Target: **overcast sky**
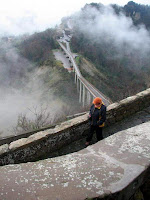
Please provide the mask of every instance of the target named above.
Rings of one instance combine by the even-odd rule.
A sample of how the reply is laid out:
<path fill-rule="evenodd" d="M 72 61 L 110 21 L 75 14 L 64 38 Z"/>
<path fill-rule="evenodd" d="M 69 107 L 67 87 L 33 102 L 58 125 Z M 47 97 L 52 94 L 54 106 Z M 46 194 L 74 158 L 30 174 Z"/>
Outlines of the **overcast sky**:
<path fill-rule="evenodd" d="M 0 5 L 0 34 L 10 33 L 11 34 L 22 34 L 28 32 L 32 32 L 45 30 L 45 29 L 55 25 L 55 24 L 60 22 L 60 19 L 64 16 L 70 15 L 71 14 L 77 11 L 87 3 L 95 2 L 98 3 L 108 4 L 115 3 L 119 5 L 124 5 L 129 1 L 127 0 L 92 0 L 94 1 L 88 0 L 76 0 L 74 1 L 68 0 L 17 0 L 0 0 L 1 4 Z M 150 5 L 150 1 L 148 0 L 135 0 L 134 2 L 142 4 L 146 4 Z"/>

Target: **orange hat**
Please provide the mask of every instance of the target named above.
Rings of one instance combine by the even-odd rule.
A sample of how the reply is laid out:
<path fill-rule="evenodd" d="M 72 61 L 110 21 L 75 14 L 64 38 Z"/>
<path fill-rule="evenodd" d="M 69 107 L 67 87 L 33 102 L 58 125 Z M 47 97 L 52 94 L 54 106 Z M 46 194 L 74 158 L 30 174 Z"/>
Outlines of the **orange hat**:
<path fill-rule="evenodd" d="M 97 97 L 93 100 L 93 104 L 101 104 L 102 103 L 102 99 L 98 97 Z"/>

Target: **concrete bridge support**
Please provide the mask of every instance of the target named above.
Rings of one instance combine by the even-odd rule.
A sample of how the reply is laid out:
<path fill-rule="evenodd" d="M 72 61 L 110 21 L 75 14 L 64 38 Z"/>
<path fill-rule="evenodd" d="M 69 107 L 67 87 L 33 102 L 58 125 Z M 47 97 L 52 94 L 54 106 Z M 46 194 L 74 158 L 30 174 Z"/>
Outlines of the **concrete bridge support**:
<path fill-rule="evenodd" d="M 86 98 L 86 89 L 84 85 L 83 86 L 83 94 L 82 98 L 83 108 L 85 106 Z"/>
<path fill-rule="evenodd" d="M 79 94 L 79 103 L 83 102 L 82 101 L 82 84 L 80 80 Z"/>
<path fill-rule="evenodd" d="M 75 72 L 75 69 L 73 65 L 73 72 Z"/>
<path fill-rule="evenodd" d="M 82 103 L 83 107 L 87 105 L 90 105 L 94 97 L 93 96 L 87 89 L 79 78 L 77 77 L 75 80 L 77 85 L 77 89 L 79 93 L 79 103 Z"/>
<path fill-rule="evenodd" d="M 77 75 L 75 71 L 75 83 L 77 83 Z"/>
<path fill-rule="evenodd" d="M 77 92 L 79 92 L 79 78 L 77 76 Z"/>
<path fill-rule="evenodd" d="M 93 98 L 90 93 L 91 92 L 87 91 L 87 105 L 90 105 Z"/>

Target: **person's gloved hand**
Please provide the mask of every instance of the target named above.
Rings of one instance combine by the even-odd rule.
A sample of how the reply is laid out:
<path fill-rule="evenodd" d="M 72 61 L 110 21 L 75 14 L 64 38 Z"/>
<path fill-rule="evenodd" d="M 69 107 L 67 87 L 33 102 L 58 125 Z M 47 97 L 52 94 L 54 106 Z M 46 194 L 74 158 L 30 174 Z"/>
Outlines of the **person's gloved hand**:
<path fill-rule="evenodd" d="M 89 113 L 88 118 L 90 121 L 91 119 L 91 115 Z"/>

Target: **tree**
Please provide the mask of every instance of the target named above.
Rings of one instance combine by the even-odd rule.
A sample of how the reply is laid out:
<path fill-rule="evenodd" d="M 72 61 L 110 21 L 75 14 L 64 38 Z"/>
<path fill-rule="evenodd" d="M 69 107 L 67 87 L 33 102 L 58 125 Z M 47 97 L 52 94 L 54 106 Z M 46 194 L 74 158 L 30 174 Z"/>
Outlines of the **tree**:
<path fill-rule="evenodd" d="M 13 129 L 13 131 L 16 135 L 17 134 L 24 132 L 30 131 L 37 130 L 43 127 L 45 127 L 52 124 L 51 117 L 50 118 L 50 114 L 51 113 L 47 112 L 47 106 L 45 107 L 41 106 L 39 110 L 36 106 L 34 107 L 32 108 L 34 109 L 29 109 L 30 113 L 31 115 L 32 113 L 32 119 L 30 119 L 30 118 L 26 116 L 28 115 L 21 113 L 20 115 L 19 113 L 17 124 Z"/>

